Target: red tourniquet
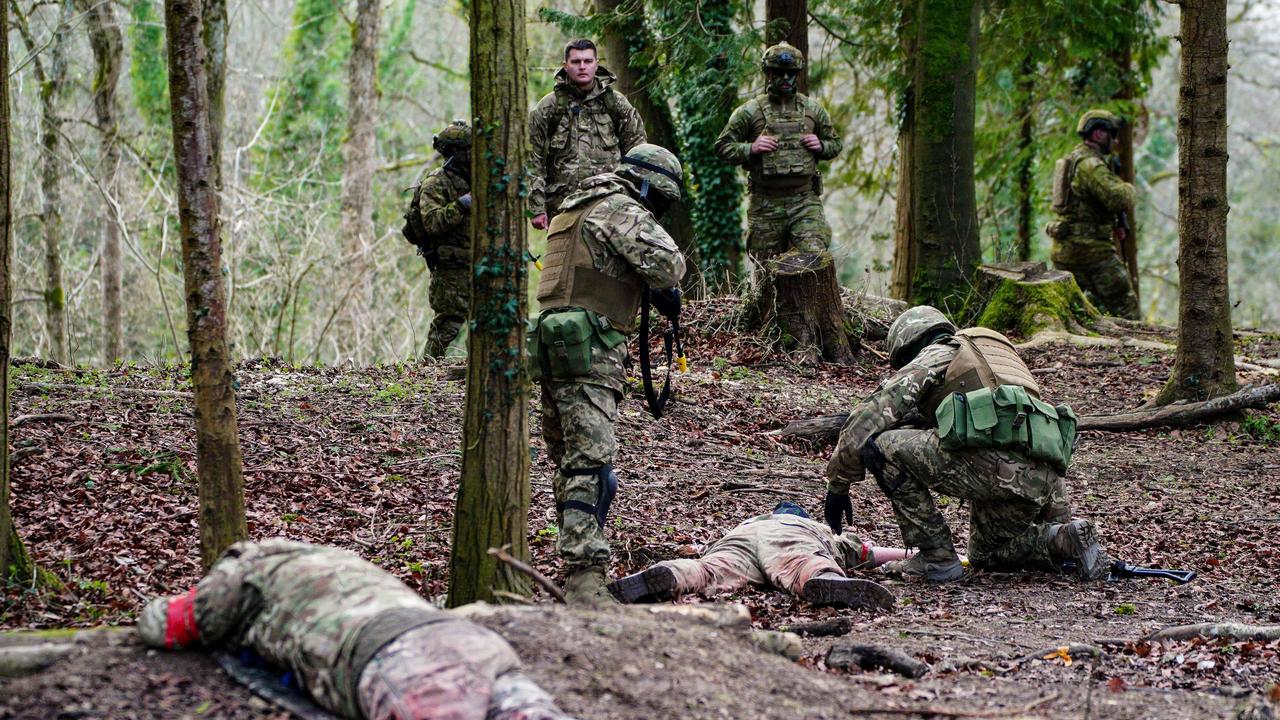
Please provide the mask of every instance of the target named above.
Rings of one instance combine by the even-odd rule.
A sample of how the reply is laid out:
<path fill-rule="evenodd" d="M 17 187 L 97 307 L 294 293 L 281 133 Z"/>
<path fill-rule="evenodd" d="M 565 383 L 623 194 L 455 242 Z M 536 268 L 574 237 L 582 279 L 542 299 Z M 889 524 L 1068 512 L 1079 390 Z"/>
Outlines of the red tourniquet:
<path fill-rule="evenodd" d="M 199 633 L 195 617 L 194 606 L 196 590 L 194 586 L 188 593 L 170 598 L 168 606 L 165 641 L 165 648 L 170 649 L 180 649 L 195 644 L 199 639 Z"/>

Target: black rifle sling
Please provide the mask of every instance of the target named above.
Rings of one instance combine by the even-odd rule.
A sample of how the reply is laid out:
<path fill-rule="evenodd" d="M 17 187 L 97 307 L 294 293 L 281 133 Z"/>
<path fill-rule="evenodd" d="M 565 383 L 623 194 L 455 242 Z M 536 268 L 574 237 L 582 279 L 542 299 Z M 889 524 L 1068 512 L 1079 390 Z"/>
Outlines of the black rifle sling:
<path fill-rule="evenodd" d="M 667 372 L 661 393 L 655 393 L 652 377 L 652 368 L 649 343 L 650 333 L 650 320 L 651 290 L 646 288 L 642 297 L 639 343 L 641 374 L 646 400 L 649 410 L 655 419 L 660 419 L 670 395 L 670 386 L 673 360 L 672 351 L 673 342 L 678 320 L 672 322 L 672 329 L 665 332 L 663 337 L 664 351 L 667 367 Z"/>

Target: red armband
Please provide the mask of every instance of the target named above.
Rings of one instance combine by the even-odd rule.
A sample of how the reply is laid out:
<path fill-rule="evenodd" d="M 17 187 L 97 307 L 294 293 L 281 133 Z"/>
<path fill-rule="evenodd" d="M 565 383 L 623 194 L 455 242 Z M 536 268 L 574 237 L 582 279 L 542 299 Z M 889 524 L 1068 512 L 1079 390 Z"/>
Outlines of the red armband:
<path fill-rule="evenodd" d="M 170 649 L 181 649 L 199 643 L 199 633 L 196 621 L 194 606 L 197 588 L 193 587 L 188 593 L 169 598 L 165 638 L 165 648 Z"/>

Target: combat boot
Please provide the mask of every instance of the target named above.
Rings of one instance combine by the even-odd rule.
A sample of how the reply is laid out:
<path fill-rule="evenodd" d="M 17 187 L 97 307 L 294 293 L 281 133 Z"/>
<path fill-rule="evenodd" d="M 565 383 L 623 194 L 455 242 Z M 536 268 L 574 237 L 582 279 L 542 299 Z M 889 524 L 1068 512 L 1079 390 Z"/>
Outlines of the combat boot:
<path fill-rule="evenodd" d="M 1081 580 L 1096 580 L 1106 577 L 1111 567 L 1111 561 L 1098 540 L 1096 529 L 1092 522 L 1086 519 L 1075 519 L 1068 523 L 1049 525 L 1047 532 L 1046 542 L 1052 554 L 1074 566 L 1074 572 Z"/>
<path fill-rule="evenodd" d="M 963 574 L 963 567 L 953 547 L 948 546 L 943 548 L 923 549 L 908 559 L 888 562 L 880 567 L 881 572 L 892 575 L 900 575 L 903 579 L 916 581 L 921 580 L 934 583 L 944 583 L 959 579 Z"/>
<path fill-rule="evenodd" d="M 604 567 L 589 567 L 573 571 L 566 580 L 565 592 L 567 603 L 573 605 L 604 606 L 618 603 L 607 589 L 607 582 Z"/>
<path fill-rule="evenodd" d="M 625 604 L 661 602 L 675 598 L 675 575 L 669 568 L 662 566 L 654 566 L 643 571 L 626 576 L 608 584 L 608 590 L 618 601 Z"/>
<path fill-rule="evenodd" d="M 813 577 L 804 584 L 801 594 L 803 598 L 814 605 L 857 608 L 871 610 L 892 611 L 895 603 L 895 597 L 888 589 L 877 583 L 867 580 L 850 578 L 831 572 L 827 572 Z"/>

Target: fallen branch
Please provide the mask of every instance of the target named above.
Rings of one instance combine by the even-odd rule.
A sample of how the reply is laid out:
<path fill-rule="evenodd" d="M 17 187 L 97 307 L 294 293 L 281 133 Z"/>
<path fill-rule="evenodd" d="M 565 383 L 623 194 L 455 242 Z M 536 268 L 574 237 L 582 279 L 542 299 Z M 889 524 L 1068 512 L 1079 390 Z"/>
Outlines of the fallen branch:
<path fill-rule="evenodd" d="M 46 392 L 52 390 L 95 390 L 114 394 L 131 395 L 139 395 L 190 399 L 194 397 L 191 392 L 183 391 L 160 390 L 144 388 L 86 385 L 63 383 L 21 383 L 17 389 L 25 391 Z"/>
<path fill-rule="evenodd" d="M 55 413 L 48 413 L 46 414 L 32 414 L 20 415 L 12 419 L 11 424 L 11 428 L 17 428 L 25 424 L 35 422 L 73 422 L 77 419 L 69 414 Z"/>
<path fill-rule="evenodd" d="M 856 666 L 864 670 L 885 669 L 912 679 L 918 679 L 928 672 L 928 665 L 898 650 L 876 646 L 857 644 L 833 645 L 828 652 L 825 661 L 829 668 L 845 669 Z"/>
<path fill-rule="evenodd" d="M 500 548 L 489 548 L 487 552 L 500 561 L 516 570 L 529 576 L 549 593 L 559 604 L 568 604 L 563 591 L 547 577 L 531 566 L 515 558 Z"/>
<path fill-rule="evenodd" d="M 734 493 L 772 493 L 805 497 L 809 497 L 811 493 L 795 490 L 763 486 L 732 482 L 726 482 L 721 485 L 721 489 L 727 492 Z"/>
<path fill-rule="evenodd" d="M 1056 658 L 1062 658 L 1065 664 L 1069 664 L 1073 658 L 1084 656 L 1088 657 L 1101 658 L 1105 656 L 1105 652 L 1097 646 L 1079 643 L 1072 643 L 1064 645 L 1053 646 L 1036 651 L 1015 659 L 999 670 L 999 674 L 1007 674 L 1027 663 L 1036 660 L 1050 660 Z"/>
<path fill-rule="evenodd" d="M 832 620 L 807 622 L 780 626 L 776 629 L 781 632 L 788 632 L 807 637 L 830 637 L 846 635 L 852 630 L 853 625 L 852 621 L 846 618 L 837 618 Z"/>
<path fill-rule="evenodd" d="M 1174 640 L 1178 641 L 1199 638 L 1217 638 L 1235 641 L 1254 640 L 1267 641 L 1280 639 L 1280 626 L 1264 626 L 1233 623 L 1204 623 L 1182 626 L 1168 627 L 1152 633 L 1143 639 L 1150 641 Z"/>
<path fill-rule="evenodd" d="M 973 718 L 984 718 L 1025 715 L 1036 708 L 1053 701 L 1061 695 L 1057 691 L 1033 700 L 1020 708 L 1014 708 L 999 711 L 985 710 L 972 711 L 933 707 L 897 708 L 857 707 L 847 709 L 847 713 L 853 716 L 874 715 L 879 714 L 936 717 Z"/>

